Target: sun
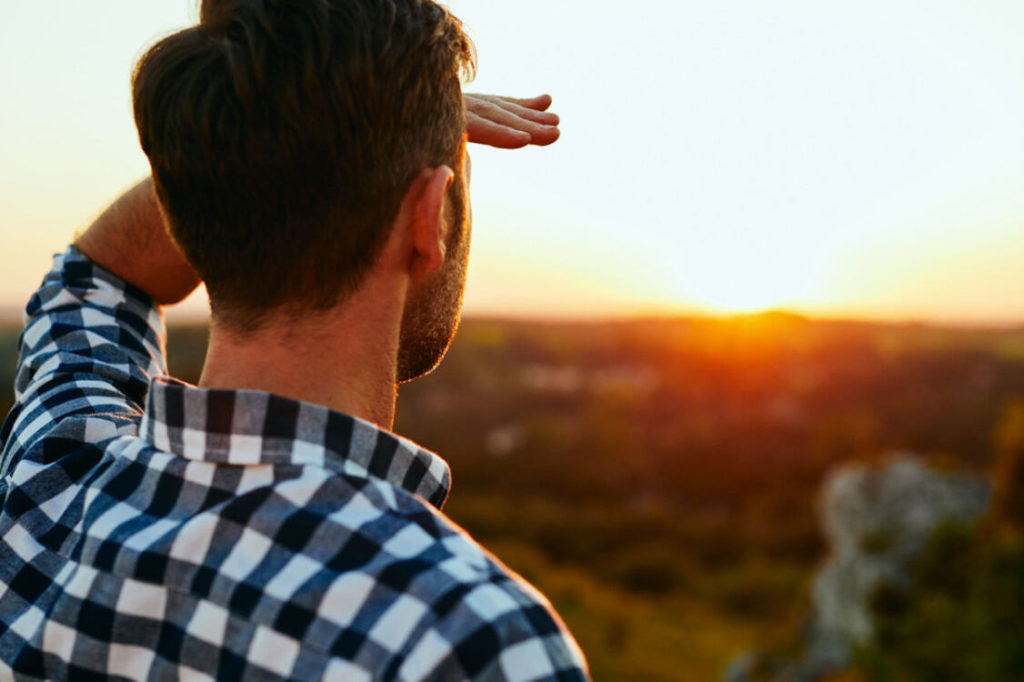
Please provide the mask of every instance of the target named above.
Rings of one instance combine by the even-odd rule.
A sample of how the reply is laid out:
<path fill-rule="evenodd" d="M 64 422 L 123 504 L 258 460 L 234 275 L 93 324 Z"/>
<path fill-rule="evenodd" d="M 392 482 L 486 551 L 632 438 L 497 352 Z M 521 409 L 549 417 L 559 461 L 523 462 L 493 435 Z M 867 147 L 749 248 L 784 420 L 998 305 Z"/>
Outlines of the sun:
<path fill-rule="evenodd" d="M 820 302 L 824 295 L 822 264 L 812 253 L 801 253 L 799 249 L 782 247 L 775 250 L 740 249 L 734 248 L 717 252 L 696 253 L 675 263 L 667 285 L 673 289 L 672 297 L 712 313 L 749 313 L 782 308 L 801 308 Z"/>
<path fill-rule="evenodd" d="M 690 298 L 702 308 L 721 313 L 750 313 L 793 306 L 799 303 L 794 291 L 776 281 L 772 281 L 766 286 L 763 279 L 750 277 L 738 276 L 725 281 L 711 281 L 695 283 L 691 288 Z"/>

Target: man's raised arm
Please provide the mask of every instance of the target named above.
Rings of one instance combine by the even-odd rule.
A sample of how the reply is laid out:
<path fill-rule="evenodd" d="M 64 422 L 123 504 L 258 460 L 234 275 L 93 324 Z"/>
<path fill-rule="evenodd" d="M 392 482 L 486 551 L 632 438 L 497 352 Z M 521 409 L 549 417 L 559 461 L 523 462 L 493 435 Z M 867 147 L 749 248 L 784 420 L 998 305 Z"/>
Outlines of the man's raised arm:
<path fill-rule="evenodd" d="M 130 427 L 140 412 L 151 377 L 166 373 L 162 317 L 157 306 L 179 302 L 197 287 L 201 280 L 169 236 L 154 195 L 152 179 L 142 180 L 110 205 L 57 261 L 28 306 L 16 381 L 16 404 L 0 432 L 0 473 L 8 471 L 30 444 L 74 417 L 63 427 L 83 431 L 75 437 L 87 442 Z M 550 144 L 559 138 L 558 116 L 547 111 L 552 99 L 547 95 L 525 99 L 469 94 L 464 97 L 467 116 L 467 134 L 469 142 L 505 148 Z"/>
<path fill-rule="evenodd" d="M 54 259 L 54 264 L 26 308 L 15 386 L 16 403 L 0 431 L 0 475 L 8 473 L 44 437 L 52 445 L 39 454 L 48 461 L 60 456 L 52 444 L 85 445 L 136 432 L 151 378 L 167 373 L 164 352 L 164 325 L 158 304 L 179 301 L 198 285 L 198 279 L 167 235 L 149 180 L 142 181 L 114 202 L 71 247 Z"/>
<path fill-rule="evenodd" d="M 154 195 L 152 180 L 148 177 L 133 187 L 107 208 L 104 212 L 75 243 L 76 247 L 94 262 L 150 295 L 157 304 L 171 304 L 182 300 L 198 286 L 200 279 L 172 241 L 166 229 Z"/>

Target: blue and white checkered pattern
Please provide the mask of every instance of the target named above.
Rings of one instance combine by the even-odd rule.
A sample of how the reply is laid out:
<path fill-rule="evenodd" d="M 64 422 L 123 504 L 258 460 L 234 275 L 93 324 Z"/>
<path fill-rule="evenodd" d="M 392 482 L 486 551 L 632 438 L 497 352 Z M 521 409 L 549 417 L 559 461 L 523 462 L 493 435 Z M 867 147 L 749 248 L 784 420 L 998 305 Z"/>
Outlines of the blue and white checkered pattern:
<path fill-rule="evenodd" d="M 165 377 L 162 315 L 145 294 L 111 275 L 71 248 L 61 256 L 28 307 L 16 385 L 17 403 L 0 433 L 0 679 L 98 679 L 109 676 L 132 679 L 586 680 L 586 665 L 578 647 L 544 597 L 492 557 L 439 511 L 449 487 L 449 469 L 441 458 L 371 424 L 319 407 L 259 392 L 203 390 Z"/>

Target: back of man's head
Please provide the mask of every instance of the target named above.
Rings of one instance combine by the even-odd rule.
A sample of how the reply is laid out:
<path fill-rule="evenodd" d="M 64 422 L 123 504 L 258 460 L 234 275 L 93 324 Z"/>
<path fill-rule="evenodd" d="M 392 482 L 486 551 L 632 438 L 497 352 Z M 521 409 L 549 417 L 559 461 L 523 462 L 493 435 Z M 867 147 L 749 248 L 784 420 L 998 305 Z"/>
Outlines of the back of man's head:
<path fill-rule="evenodd" d="M 269 312 L 282 306 L 299 310 L 329 309 L 351 293 L 379 254 L 410 182 L 425 168 L 447 164 L 456 170 L 453 203 L 461 208 L 464 115 L 460 80 L 473 69 L 472 45 L 453 16 L 431 0 L 203 0 L 199 25 L 159 41 L 138 63 L 133 84 L 135 115 L 142 146 L 151 162 L 156 191 L 173 237 L 207 284 L 215 317 L 221 323 L 241 330 L 258 326 Z"/>

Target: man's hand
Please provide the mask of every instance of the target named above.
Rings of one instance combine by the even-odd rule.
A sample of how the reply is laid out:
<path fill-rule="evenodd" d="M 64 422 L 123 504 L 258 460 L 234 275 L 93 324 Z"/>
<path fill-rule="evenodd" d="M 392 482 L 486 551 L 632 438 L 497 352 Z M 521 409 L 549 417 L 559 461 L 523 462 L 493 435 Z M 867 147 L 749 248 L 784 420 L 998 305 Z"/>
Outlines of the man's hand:
<path fill-rule="evenodd" d="M 549 95 L 543 95 L 528 99 L 476 94 L 465 94 L 464 99 L 467 115 L 467 141 L 507 149 L 521 148 L 530 144 L 549 145 L 559 138 L 559 116 L 547 111 L 553 101 Z"/>

